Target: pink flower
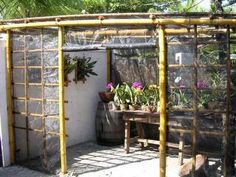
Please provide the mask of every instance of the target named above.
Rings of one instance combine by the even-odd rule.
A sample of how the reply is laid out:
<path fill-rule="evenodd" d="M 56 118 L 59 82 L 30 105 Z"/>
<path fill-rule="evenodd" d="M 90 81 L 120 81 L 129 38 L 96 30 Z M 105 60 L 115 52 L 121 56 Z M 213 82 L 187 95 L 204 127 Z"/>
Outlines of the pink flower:
<path fill-rule="evenodd" d="M 208 88 L 208 86 L 203 80 L 199 80 L 197 83 L 197 88 L 202 89 Z"/>
<path fill-rule="evenodd" d="M 180 85 L 179 87 L 181 90 L 186 88 L 186 86 L 184 85 Z"/>
<path fill-rule="evenodd" d="M 141 83 L 139 82 L 135 82 L 132 84 L 132 88 L 138 89 L 142 89 L 143 87 Z"/>
<path fill-rule="evenodd" d="M 113 88 L 113 83 L 111 82 L 107 84 L 106 87 L 108 90 L 112 90 Z"/>

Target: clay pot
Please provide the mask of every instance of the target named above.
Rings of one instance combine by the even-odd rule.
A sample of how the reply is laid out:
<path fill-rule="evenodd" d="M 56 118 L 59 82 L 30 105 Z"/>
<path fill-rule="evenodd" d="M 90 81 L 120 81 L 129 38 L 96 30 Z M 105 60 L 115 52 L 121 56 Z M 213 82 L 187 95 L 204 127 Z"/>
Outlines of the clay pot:
<path fill-rule="evenodd" d="M 100 92 L 98 93 L 100 98 L 103 102 L 107 103 L 111 101 L 113 101 L 113 99 L 115 94 L 111 92 Z"/>

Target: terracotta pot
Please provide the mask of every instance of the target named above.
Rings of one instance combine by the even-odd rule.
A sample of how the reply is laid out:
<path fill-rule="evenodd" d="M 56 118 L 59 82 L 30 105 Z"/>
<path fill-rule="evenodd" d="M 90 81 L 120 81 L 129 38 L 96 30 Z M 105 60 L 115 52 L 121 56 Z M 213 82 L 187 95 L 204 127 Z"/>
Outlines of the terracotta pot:
<path fill-rule="evenodd" d="M 115 94 L 111 92 L 100 92 L 98 93 L 100 98 L 103 102 L 107 103 L 111 101 L 113 101 L 113 99 Z"/>

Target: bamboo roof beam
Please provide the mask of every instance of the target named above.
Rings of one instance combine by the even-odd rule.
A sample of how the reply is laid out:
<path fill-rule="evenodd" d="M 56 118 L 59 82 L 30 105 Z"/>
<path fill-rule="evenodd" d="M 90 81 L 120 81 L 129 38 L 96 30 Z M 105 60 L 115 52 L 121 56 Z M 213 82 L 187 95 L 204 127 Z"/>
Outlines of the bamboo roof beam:
<path fill-rule="evenodd" d="M 92 14 L 85 14 L 65 15 L 54 16 L 34 17 L 17 19 L 1 20 L 0 19 L 0 23 L 22 23 L 26 22 L 43 21 L 52 21 L 76 19 L 87 19 L 103 17 L 106 18 L 122 18 L 133 17 L 140 18 L 154 16 L 158 18 L 165 17 L 196 17 L 194 18 L 203 17 L 208 17 L 212 18 L 221 17 L 229 17 L 234 18 L 236 15 L 235 13 L 225 14 L 218 13 L 200 12 L 191 12 L 185 13 L 174 12 L 170 13 L 112 13 Z"/>
<path fill-rule="evenodd" d="M 218 25 L 236 25 L 236 19 L 222 19 L 200 18 L 197 19 L 193 18 L 177 18 L 155 19 L 146 19 L 142 18 L 144 19 L 113 19 L 83 20 L 57 21 L 59 22 L 31 22 L 27 23 L 11 24 L 2 25 L 0 26 L 0 30 L 3 31 L 13 29 L 34 28 L 52 27 L 73 26 L 87 27 L 104 26 L 124 25 L 125 26 L 146 26 L 167 25 Z"/>

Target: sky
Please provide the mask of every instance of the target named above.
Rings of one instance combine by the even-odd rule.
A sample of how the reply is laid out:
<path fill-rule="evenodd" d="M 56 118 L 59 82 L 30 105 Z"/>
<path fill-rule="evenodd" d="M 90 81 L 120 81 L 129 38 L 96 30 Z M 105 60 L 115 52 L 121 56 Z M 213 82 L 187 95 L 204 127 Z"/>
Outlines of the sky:
<path fill-rule="evenodd" d="M 199 6 L 207 10 L 211 9 L 210 8 L 210 0 L 200 0 L 197 2 L 200 2 Z"/>

